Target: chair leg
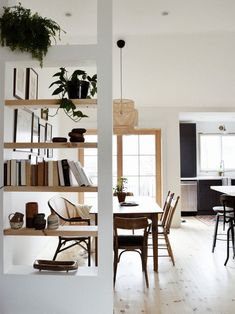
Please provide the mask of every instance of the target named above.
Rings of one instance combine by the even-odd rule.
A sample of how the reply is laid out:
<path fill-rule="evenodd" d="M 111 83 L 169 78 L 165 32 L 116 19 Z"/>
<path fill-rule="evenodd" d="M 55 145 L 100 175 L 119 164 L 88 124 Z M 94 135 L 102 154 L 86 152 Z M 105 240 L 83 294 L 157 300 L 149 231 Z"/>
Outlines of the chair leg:
<path fill-rule="evenodd" d="M 143 248 L 141 251 L 142 268 L 142 269 L 144 272 L 146 283 L 147 288 L 149 288 L 148 274 L 147 271 L 147 250 Z"/>
<path fill-rule="evenodd" d="M 233 226 L 232 224 L 232 226 L 228 228 L 227 233 L 227 255 L 224 265 L 225 267 L 227 263 L 229 258 L 229 244 L 230 238 L 229 240 L 230 236 L 230 230 L 231 232 L 231 236 L 233 232 L 232 233 Z"/>
<path fill-rule="evenodd" d="M 91 238 L 89 237 L 87 242 L 87 246 L 88 258 L 88 266 L 91 266 Z"/>
<path fill-rule="evenodd" d="M 115 249 L 114 252 L 114 272 L 113 283 L 115 287 L 116 277 L 117 270 L 118 260 L 118 251 L 117 253 Z"/>
<path fill-rule="evenodd" d="M 59 240 L 57 248 L 53 257 L 53 261 L 55 261 L 57 256 L 60 251 L 60 249 L 63 244 L 61 239 L 59 236 L 59 238 L 58 242 Z"/>
<path fill-rule="evenodd" d="M 214 231 L 213 241 L 212 248 L 212 253 L 214 253 L 214 251 L 216 244 L 217 236 L 219 221 L 220 216 L 217 212 L 216 219 L 216 221 Z"/>
<path fill-rule="evenodd" d="M 166 248 L 168 252 L 168 254 L 170 257 L 172 261 L 174 267 L 175 265 L 174 257 L 173 253 L 170 243 L 167 233 L 164 233 L 164 237 L 166 244 Z"/>

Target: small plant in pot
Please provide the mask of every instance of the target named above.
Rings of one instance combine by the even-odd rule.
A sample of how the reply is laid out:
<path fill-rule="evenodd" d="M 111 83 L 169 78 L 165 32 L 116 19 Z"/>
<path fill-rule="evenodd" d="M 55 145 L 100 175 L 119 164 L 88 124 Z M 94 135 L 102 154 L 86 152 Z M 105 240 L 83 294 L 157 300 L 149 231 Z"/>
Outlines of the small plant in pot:
<path fill-rule="evenodd" d="M 56 85 L 56 89 L 53 91 L 52 95 L 60 95 L 61 97 L 60 101 L 60 105 L 58 109 L 63 108 L 65 112 L 69 117 L 75 121 L 79 121 L 82 118 L 87 116 L 83 114 L 80 110 L 76 110 L 76 107 L 71 99 L 81 99 L 90 98 L 94 97 L 97 92 L 97 74 L 93 75 L 92 77 L 88 75 L 84 70 L 75 70 L 69 78 L 68 73 L 65 67 L 61 67 L 59 72 L 55 73 L 52 77 L 56 77 L 56 80 L 50 84 L 49 88 Z"/>
<path fill-rule="evenodd" d="M 127 188 L 127 182 L 128 182 L 127 178 L 123 177 L 118 177 L 117 179 L 117 183 L 115 188 L 114 189 L 114 196 L 117 196 L 118 198 L 119 203 L 124 202 L 127 194 L 126 190 Z"/>
<path fill-rule="evenodd" d="M 59 25 L 54 21 L 50 19 L 45 17 L 41 17 L 38 13 L 32 13 L 30 9 L 27 9 L 21 6 L 21 2 L 20 4 L 10 7 L 3 7 L 3 13 L 0 18 L 0 41 L 2 46 L 7 46 L 13 51 L 27 52 L 31 53 L 33 59 L 37 59 L 40 63 L 41 68 L 43 64 L 43 58 L 47 53 L 48 49 L 51 45 L 51 37 L 56 41 L 56 35 L 58 31 L 59 38 L 60 40 L 60 32 L 62 31 Z"/>

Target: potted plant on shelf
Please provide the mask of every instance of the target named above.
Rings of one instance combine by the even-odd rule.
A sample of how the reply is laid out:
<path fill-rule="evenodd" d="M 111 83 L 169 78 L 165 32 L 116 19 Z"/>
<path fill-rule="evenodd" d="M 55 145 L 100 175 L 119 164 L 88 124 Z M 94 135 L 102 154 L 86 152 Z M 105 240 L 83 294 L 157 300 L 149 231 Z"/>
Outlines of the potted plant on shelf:
<path fill-rule="evenodd" d="M 117 183 L 115 188 L 114 189 L 114 195 L 118 197 L 118 199 L 119 203 L 124 202 L 127 194 L 126 190 L 127 188 L 127 182 L 128 182 L 127 178 L 123 177 L 118 177 L 117 179 Z"/>
<path fill-rule="evenodd" d="M 33 59 L 37 59 L 40 63 L 41 68 L 43 64 L 43 58 L 47 53 L 48 49 L 51 45 L 51 37 L 56 41 L 56 37 L 57 33 L 60 40 L 60 32 L 62 31 L 59 25 L 54 21 L 46 17 L 42 17 L 37 13 L 32 14 L 31 10 L 25 8 L 21 6 L 21 2 L 20 4 L 10 7 L 3 7 L 3 13 L 0 19 L 0 41 L 2 46 L 7 46 L 13 51 L 27 52 L 31 53 Z"/>
<path fill-rule="evenodd" d="M 49 88 L 56 85 L 56 89 L 53 91 L 52 95 L 61 95 L 60 102 L 59 100 L 60 105 L 58 109 L 60 108 L 64 109 L 65 113 L 72 119 L 77 122 L 82 118 L 87 117 L 87 116 L 83 114 L 80 110 L 76 110 L 76 107 L 71 99 L 81 99 L 90 98 L 94 97 L 97 92 L 97 74 L 95 74 L 91 77 L 83 70 L 75 70 L 69 78 L 68 73 L 65 67 L 61 67 L 59 72 L 55 73 L 52 77 L 56 77 L 56 80 L 50 84 Z M 58 110 L 54 113 L 57 114 Z"/>

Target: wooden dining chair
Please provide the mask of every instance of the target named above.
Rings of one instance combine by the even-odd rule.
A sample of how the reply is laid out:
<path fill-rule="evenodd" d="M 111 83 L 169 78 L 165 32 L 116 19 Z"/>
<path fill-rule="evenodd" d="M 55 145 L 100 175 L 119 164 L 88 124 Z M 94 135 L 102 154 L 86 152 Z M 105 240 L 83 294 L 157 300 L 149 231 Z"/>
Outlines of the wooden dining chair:
<path fill-rule="evenodd" d="M 121 217 L 115 217 L 114 220 L 114 284 L 115 286 L 116 279 L 117 267 L 120 260 L 122 253 L 127 252 L 134 251 L 139 253 L 141 257 L 142 265 L 142 270 L 144 271 L 146 283 L 146 286 L 149 287 L 147 268 L 147 248 L 148 236 L 151 224 L 146 217 L 133 218 Z M 137 230 L 142 231 L 141 234 L 122 234 L 123 230 L 128 231 Z M 119 250 L 121 251 L 119 254 Z"/>
<path fill-rule="evenodd" d="M 174 193 L 172 193 L 169 191 L 168 191 L 163 207 L 163 212 L 160 218 L 158 225 L 162 227 L 166 224 L 167 217 L 169 212 L 172 200 L 174 197 Z"/>
<path fill-rule="evenodd" d="M 85 219 L 80 216 L 77 211 L 76 205 L 71 202 L 67 199 L 59 195 L 57 195 L 48 200 L 48 205 L 52 213 L 54 213 L 59 217 L 60 225 L 90 225 L 90 219 Z M 88 256 L 88 266 L 92 265 L 91 264 L 91 238 L 87 236 L 76 236 L 72 237 L 64 236 L 58 236 L 58 244 L 52 260 L 56 260 L 57 255 L 61 252 L 70 248 L 76 245 L 80 246 L 82 248 L 87 252 Z M 68 246 L 67 243 L 71 243 Z"/>
<path fill-rule="evenodd" d="M 175 200 L 174 195 L 170 198 L 170 199 L 166 208 L 166 212 L 164 218 L 161 225 L 160 223 L 158 226 L 158 249 L 167 250 L 168 254 L 160 255 L 157 256 L 161 257 L 170 257 L 174 267 L 175 263 L 175 262 L 173 253 L 169 238 L 170 231 L 173 217 L 179 200 L 180 199 L 179 195 Z M 151 247 L 152 245 L 153 244 L 148 245 Z"/>

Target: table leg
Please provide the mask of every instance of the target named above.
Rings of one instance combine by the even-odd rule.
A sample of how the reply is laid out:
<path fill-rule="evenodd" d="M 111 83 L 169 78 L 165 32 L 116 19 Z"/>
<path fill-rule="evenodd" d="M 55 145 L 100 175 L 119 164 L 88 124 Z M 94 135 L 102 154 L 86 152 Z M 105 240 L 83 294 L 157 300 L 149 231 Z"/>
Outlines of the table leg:
<path fill-rule="evenodd" d="M 156 213 L 151 215 L 152 225 L 152 233 L 153 251 L 153 267 L 155 272 L 158 272 L 158 213 L 157 215 Z"/>

